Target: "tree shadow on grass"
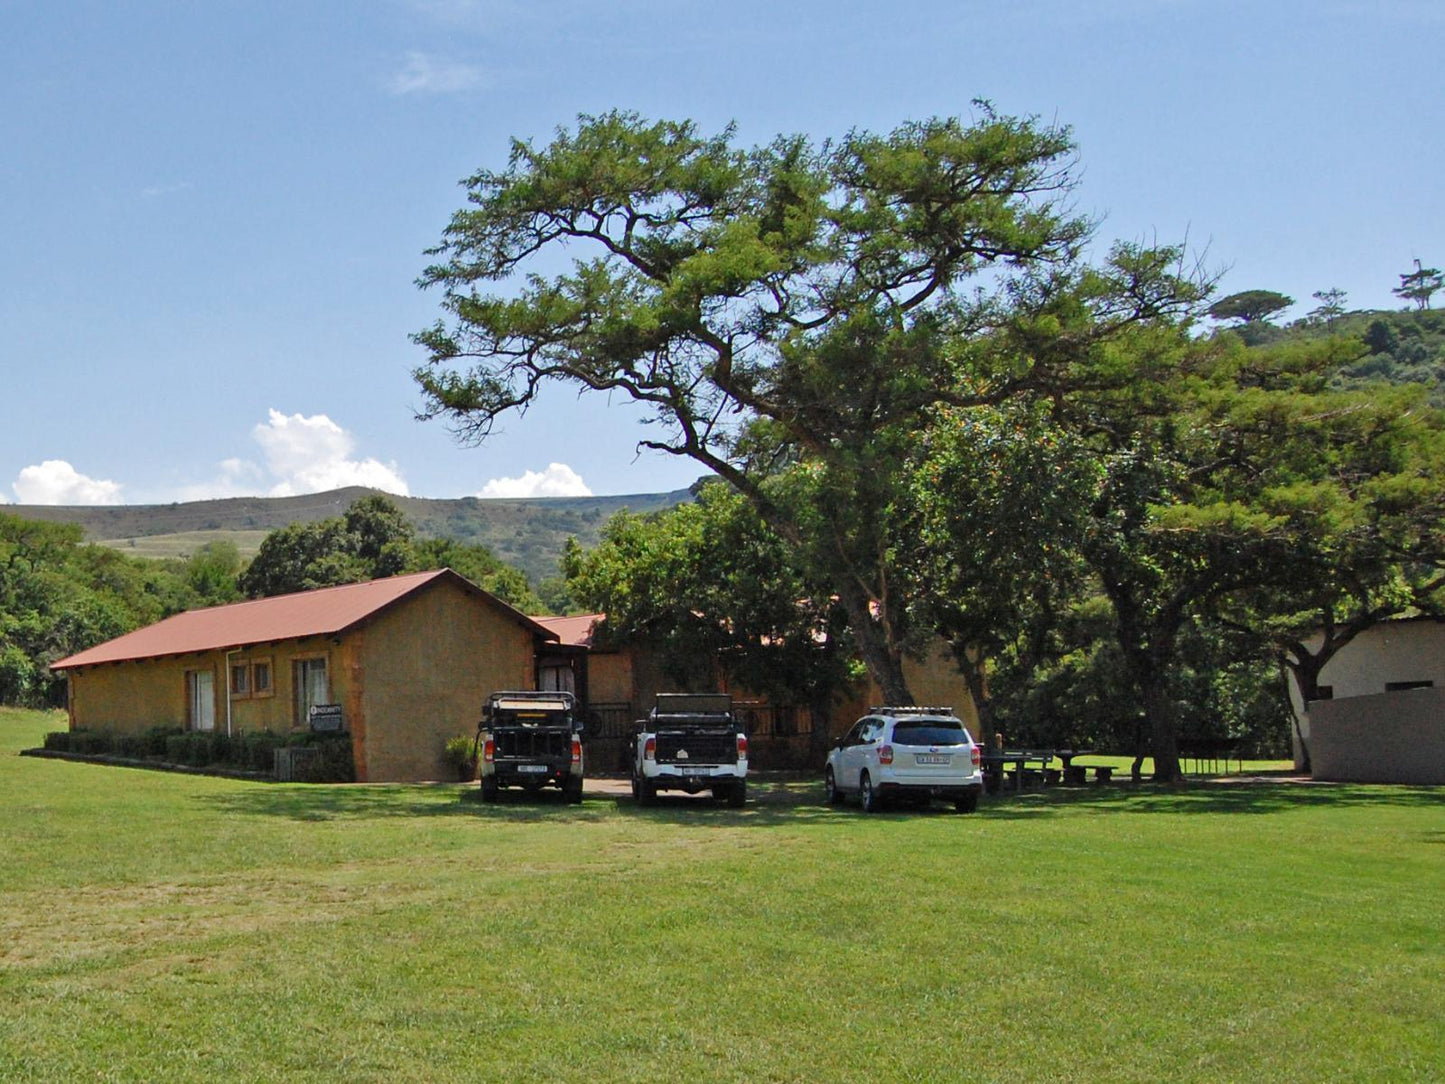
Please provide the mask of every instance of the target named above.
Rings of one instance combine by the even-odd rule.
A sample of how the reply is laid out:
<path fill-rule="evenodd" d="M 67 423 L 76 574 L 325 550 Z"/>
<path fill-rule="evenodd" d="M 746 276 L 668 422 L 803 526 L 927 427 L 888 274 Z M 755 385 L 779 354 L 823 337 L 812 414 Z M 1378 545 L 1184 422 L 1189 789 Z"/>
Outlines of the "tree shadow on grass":
<path fill-rule="evenodd" d="M 684 826 L 725 828 L 824 825 L 850 819 L 874 820 L 913 817 L 958 817 L 949 805 L 937 803 L 926 809 L 903 806 L 875 815 L 864 814 L 854 805 L 835 807 L 825 804 L 821 782 L 795 780 L 750 784 L 747 806 L 735 810 L 707 795 L 659 794 L 654 805 L 640 808 L 629 795 L 589 794 L 581 805 L 568 804 L 560 791 L 544 790 L 535 794 L 504 789 L 495 803 L 482 803 L 477 787 L 344 785 L 293 786 L 259 785 L 194 797 L 197 803 L 232 815 L 277 817 L 304 822 L 369 819 L 459 817 L 483 823 L 592 822 L 621 815 Z M 1311 808 L 1445 808 L 1445 788 L 1430 787 L 1240 781 L 1227 783 L 1198 783 L 1176 789 L 1148 784 L 1101 785 L 1049 788 L 986 798 L 974 816 L 990 820 L 1029 819 L 1066 815 L 1159 814 L 1264 814 Z"/>
<path fill-rule="evenodd" d="M 577 821 L 600 820 L 605 806 L 569 805 L 561 793 L 544 791 L 534 796 L 504 791 L 498 804 L 481 803 L 477 787 L 404 785 L 390 786 L 363 785 L 285 786 L 265 785 L 217 794 L 199 795 L 194 800 L 199 804 L 224 813 L 245 816 L 267 816 L 305 822 L 449 817 L 518 822 L 566 819 Z"/>
<path fill-rule="evenodd" d="M 991 818 L 1034 818 L 1077 811 L 1102 814 L 1267 814 L 1293 810 L 1327 808 L 1445 808 L 1445 787 L 1289 782 L 1263 779 L 1195 782 L 1175 788 L 1147 783 L 1054 788 L 996 797 L 980 809 Z"/>

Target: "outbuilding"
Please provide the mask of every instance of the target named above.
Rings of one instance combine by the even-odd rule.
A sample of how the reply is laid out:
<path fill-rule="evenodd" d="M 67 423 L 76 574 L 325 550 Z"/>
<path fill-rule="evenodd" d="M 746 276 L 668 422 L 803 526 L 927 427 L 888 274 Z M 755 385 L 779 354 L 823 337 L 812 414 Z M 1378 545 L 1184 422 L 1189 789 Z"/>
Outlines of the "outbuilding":
<path fill-rule="evenodd" d="M 414 781 L 444 778 L 443 746 L 450 737 L 474 731 L 485 696 L 498 689 L 537 689 L 540 659 L 558 635 L 449 569 L 327 588 L 185 612 L 60 660 L 52 667 L 67 674 L 70 727 L 136 734 L 160 725 L 205 730 L 282 732 L 309 727 L 318 719 L 350 734 L 359 781 Z"/>
<path fill-rule="evenodd" d="M 1317 780 L 1445 785 L 1445 623 L 1429 616 L 1386 620 L 1360 633 L 1324 665 L 1319 677 L 1318 698 L 1305 704 L 1292 678 L 1289 689 L 1297 722 L 1293 737 L 1296 766 L 1302 766 L 1307 759 Z M 1322 637 L 1316 635 L 1308 644 L 1316 649 Z"/>

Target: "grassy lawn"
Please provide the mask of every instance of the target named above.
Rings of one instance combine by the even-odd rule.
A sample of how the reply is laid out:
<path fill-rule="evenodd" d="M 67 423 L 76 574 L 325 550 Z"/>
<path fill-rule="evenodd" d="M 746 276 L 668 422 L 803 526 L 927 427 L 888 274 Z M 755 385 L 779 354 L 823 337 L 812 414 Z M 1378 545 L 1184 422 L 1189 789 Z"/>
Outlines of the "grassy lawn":
<path fill-rule="evenodd" d="M 1092 787 L 997 800 L 972 817 L 916 812 L 870 816 L 823 807 L 819 786 L 773 784 L 742 812 L 677 799 L 643 812 L 620 800 L 484 807 L 453 787 L 272 785 L 21 758 L 60 717 L 0 710 L 0 1080 L 724 1080 L 1442 1080 L 1445 1068 L 1445 790 L 1231 783 L 1164 793 L 1145 787 Z"/>

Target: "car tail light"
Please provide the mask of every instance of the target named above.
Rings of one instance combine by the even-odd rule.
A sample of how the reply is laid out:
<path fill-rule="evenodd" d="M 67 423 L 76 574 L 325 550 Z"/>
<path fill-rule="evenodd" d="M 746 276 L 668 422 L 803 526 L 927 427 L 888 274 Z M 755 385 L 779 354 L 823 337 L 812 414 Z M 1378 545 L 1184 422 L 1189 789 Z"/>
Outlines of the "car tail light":
<path fill-rule="evenodd" d="M 892 764 L 894 757 L 894 751 L 891 745 L 885 745 L 879 746 L 878 753 L 878 757 L 880 764 L 888 765 Z"/>
<path fill-rule="evenodd" d="M 737 743 L 737 756 L 739 760 L 746 759 L 748 754 L 748 740 L 745 735 L 739 734 L 736 739 Z"/>
<path fill-rule="evenodd" d="M 483 758 L 485 763 L 493 763 L 495 760 L 495 741 L 489 738 L 484 741 L 483 748 Z"/>
<path fill-rule="evenodd" d="M 656 750 L 656 738 L 650 737 L 645 740 L 643 755 L 644 760 L 655 760 Z"/>
<path fill-rule="evenodd" d="M 574 766 L 581 764 L 582 758 L 582 744 L 579 737 L 573 737 L 571 745 L 571 761 Z"/>
<path fill-rule="evenodd" d="M 971 761 L 973 766 L 976 767 L 980 766 L 981 762 L 981 753 L 980 749 L 977 745 L 973 745 L 971 749 Z"/>

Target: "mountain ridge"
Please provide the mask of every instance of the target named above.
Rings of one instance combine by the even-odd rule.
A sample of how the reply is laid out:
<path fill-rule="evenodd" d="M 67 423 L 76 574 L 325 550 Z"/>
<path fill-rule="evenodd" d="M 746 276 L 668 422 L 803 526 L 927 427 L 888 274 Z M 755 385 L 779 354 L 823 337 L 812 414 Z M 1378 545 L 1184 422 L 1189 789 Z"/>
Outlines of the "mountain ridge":
<path fill-rule="evenodd" d="M 358 498 L 379 494 L 394 502 L 410 520 L 421 538 L 444 537 L 487 546 L 502 560 L 522 570 L 535 583 L 557 573 L 557 564 L 567 537 L 576 537 L 583 546 L 595 545 L 606 519 L 624 508 L 639 513 L 659 511 L 693 499 L 690 489 L 662 493 L 577 497 L 517 498 L 440 498 L 404 497 L 369 488 L 354 486 L 313 494 L 285 497 L 237 497 L 169 504 L 69 506 L 4 504 L 4 512 L 27 519 L 78 524 L 85 532 L 85 540 L 144 552 L 148 556 L 182 556 L 209 540 L 233 534 L 250 542 L 240 548 L 252 552 L 264 533 L 295 523 L 312 522 L 341 515 Z"/>

